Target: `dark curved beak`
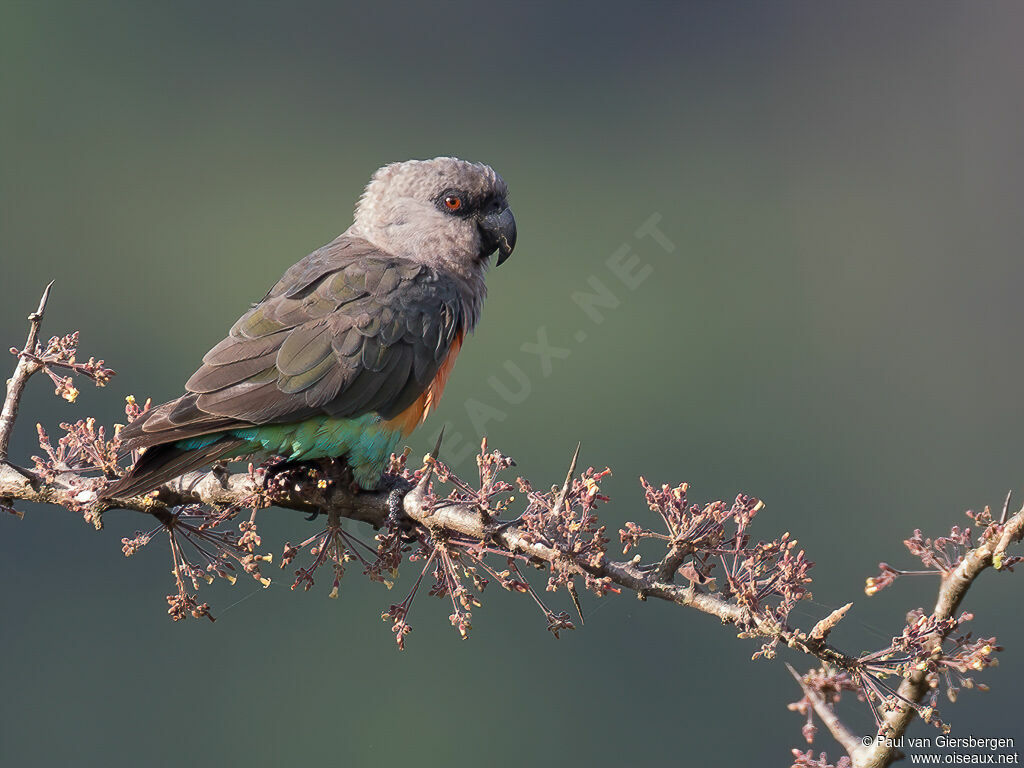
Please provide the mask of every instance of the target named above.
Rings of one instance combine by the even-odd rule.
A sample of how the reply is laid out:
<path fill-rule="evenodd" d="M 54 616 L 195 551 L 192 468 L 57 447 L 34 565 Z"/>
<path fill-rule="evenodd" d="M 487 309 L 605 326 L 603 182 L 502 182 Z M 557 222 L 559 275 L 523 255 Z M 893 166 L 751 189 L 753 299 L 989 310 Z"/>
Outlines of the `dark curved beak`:
<path fill-rule="evenodd" d="M 497 250 L 499 254 L 496 263 L 499 267 L 511 255 L 516 243 L 517 232 L 515 219 L 510 208 L 506 207 L 502 210 L 489 213 L 481 218 L 479 225 L 483 240 L 483 253 L 488 255 Z"/>

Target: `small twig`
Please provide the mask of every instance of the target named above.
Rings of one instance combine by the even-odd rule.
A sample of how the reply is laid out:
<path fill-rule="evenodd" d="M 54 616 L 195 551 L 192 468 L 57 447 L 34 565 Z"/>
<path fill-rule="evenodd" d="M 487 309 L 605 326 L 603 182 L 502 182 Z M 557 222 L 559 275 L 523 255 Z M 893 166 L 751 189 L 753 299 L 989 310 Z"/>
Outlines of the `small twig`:
<path fill-rule="evenodd" d="M 29 330 L 25 345 L 19 354 L 18 363 L 12 376 L 7 385 L 6 395 L 0 417 L 0 464 L 7 461 L 11 436 L 25 386 L 29 378 L 42 367 L 31 358 L 37 346 L 41 324 L 53 281 L 44 288 L 37 310 L 28 316 Z"/>
<path fill-rule="evenodd" d="M 852 758 L 863 748 L 860 739 L 856 736 L 843 724 L 834 710 L 825 700 L 818 691 L 813 689 L 805 683 L 801 675 L 787 662 L 786 667 L 796 681 L 813 710 L 835 739 Z"/>
<path fill-rule="evenodd" d="M 669 582 L 673 581 L 676 574 L 686 557 L 693 553 L 694 549 L 690 544 L 679 544 L 673 543 L 669 548 L 663 559 L 659 562 L 655 568 L 655 574 L 657 579 Z"/>
<path fill-rule="evenodd" d="M 994 559 L 1002 554 L 1011 543 L 1020 541 L 1024 533 L 1024 507 L 1005 522 L 1004 530 L 998 540 L 992 539 L 967 552 L 958 566 L 943 577 L 932 616 L 937 620 L 944 621 L 953 618 L 966 594 L 979 575 L 994 564 Z M 915 671 L 902 681 L 895 692 L 896 698 L 893 708 L 885 713 L 880 731 L 891 740 L 901 737 L 917 713 L 915 706 L 921 702 L 929 690 L 928 676 L 926 671 Z M 856 768 L 885 768 L 899 758 L 898 750 L 877 739 L 870 747 L 861 749 L 856 755 L 851 754 Z M 948 632 L 937 634 L 931 644 L 937 652 L 948 636 Z"/>
<path fill-rule="evenodd" d="M 853 602 L 848 602 L 815 624 L 808 636 L 814 640 L 826 640 L 829 634 L 842 619 L 853 605 Z"/>

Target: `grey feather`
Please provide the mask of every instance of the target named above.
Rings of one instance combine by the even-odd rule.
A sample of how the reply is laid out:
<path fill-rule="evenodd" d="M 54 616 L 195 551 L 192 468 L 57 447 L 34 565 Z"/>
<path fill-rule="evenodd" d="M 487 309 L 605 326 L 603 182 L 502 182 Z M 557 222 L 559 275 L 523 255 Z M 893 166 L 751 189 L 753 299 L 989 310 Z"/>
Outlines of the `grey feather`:
<path fill-rule="evenodd" d="M 457 337 L 473 329 L 485 294 L 483 277 L 486 261 L 479 230 L 472 219 L 449 216 L 437 208 L 440 193 L 453 187 L 462 190 L 468 202 L 505 198 L 505 183 L 489 167 L 448 158 L 387 165 L 376 173 L 361 198 L 351 230 L 292 265 L 262 299 L 238 319 L 227 336 L 204 356 L 202 366 L 187 380 L 187 393 L 140 416 L 121 432 L 127 448 L 157 446 L 200 435 L 260 424 L 300 421 L 320 414 L 349 417 L 375 412 L 385 419 L 397 416 L 429 387 Z M 219 456 L 229 442 L 187 458 L 167 449 L 158 463 L 152 450 L 147 477 L 151 478 Z M 146 483 L 130 480 L 123 487 L 141 490 Z"/>

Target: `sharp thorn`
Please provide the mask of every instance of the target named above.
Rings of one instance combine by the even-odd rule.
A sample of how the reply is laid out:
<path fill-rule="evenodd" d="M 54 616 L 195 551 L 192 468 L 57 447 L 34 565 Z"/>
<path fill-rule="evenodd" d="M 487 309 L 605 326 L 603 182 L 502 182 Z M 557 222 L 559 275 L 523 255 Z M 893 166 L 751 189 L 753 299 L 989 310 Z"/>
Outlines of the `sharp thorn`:
<path fill-rule="evenodd" d="M 435 446 L 431 454 L 431 459 L 436 461 L 439 455 L 440 450 L 444 434 L 445 426 L 446 425 L 442 425 L 441 429 L 438 436 Z"/>
<path fill-rule="evenodd" d="M 28 319 L 33 322 L 35 322 L 41 319 L 45 311 L 51 289 L 55 281 L 51 280 L 45 287 L 37 309 Z"/>
<path fill-rule="evenodd" d="M 444 434 L 444 424 L 442 426 L 435 445 L 426 462 L 426 471 L 415 488 L 417 492 L 424 493 L 431 479 L 436 461 L 439 454 Z"/>
<path fill-rule="evenodd" d="M 581 626 L 585 626 L 585 622 L 580 601 L 574 582 L 570 581 L 567 584 L 567 588 L 571 597 L 580 619 Z"/>
<path fill-rule="evenodd" d="M 577 445 L 574 452 L 570 465 L 568 473 L 570 478 L 575 472 L 579 454 L 581 449 L 581 442 L 578 441 Z"/>
<path fill-rule="evenodd" d="M 573 455 L 565 480 L 552 510 L 560 510 L 564 502 L 574 475 L 581 446 L 579 441 Z"/>

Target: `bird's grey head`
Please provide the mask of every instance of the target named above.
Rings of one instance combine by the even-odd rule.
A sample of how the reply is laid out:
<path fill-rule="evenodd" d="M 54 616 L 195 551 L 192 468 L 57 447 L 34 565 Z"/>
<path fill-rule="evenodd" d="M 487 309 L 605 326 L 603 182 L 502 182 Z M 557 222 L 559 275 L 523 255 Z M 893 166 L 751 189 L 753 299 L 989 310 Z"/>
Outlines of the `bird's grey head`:
<path fill-rule="evenodd" d="M 513 252 L 516 236 L 515 221 L 507 202 L 507 188 L 504 180 L 487 165 L 467 162 L 453 157 L 439 157 L 429 160 L 414 160 L 386 165 L 374 174 L 357 205 L 351 233 L 364 238 L 388 253 L 437 266 L 443 266 L 468 278 L 482 275 L 491 255 L 498 251 L 496 264 L 500 265 Z"/>

